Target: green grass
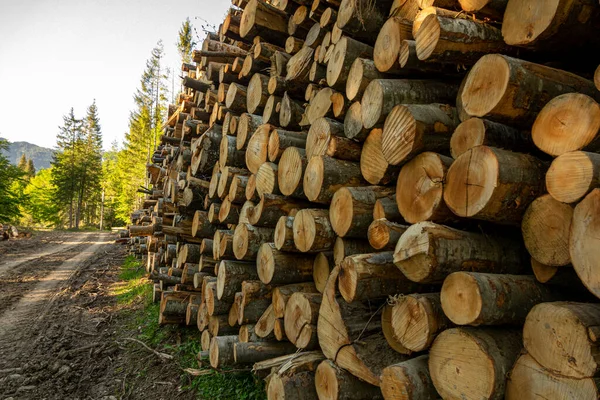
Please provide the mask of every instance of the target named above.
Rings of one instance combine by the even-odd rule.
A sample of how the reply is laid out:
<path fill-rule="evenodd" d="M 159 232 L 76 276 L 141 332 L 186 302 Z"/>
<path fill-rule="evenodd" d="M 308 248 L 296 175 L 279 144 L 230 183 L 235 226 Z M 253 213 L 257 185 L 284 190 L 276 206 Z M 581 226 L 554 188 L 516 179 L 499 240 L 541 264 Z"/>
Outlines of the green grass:
<path fill-rule="evenodd" d="M 152 284 L 145 277 L 145 269 L 141 261 L 132 256 L 127 256 L 119 274 L 120 281 L 113 290 L 119 304 L 132 307 L 126 308 L 133 313 L 130 329 L 138 331 L 137 338 L 152 348 L 169 353 L 175 356 L 175 360 L 182 372 L 183 389 L 194 390 L 200 399 L 243 400 L 262 400 L 267 398 L 264 388 L 264 382 L 248 372 L 235 372 L 227 369 L 222 372 L 213 371 L 209 374 L 201 376 L 191 376 L 182 370 L 189 368 L 198 369 L 198 362 L 196 358 L 201 349 L 199 332 L 196 327 L 185 327 L 173 325 L 159 326 L 158 322 L 159 312 L 159 304 L 152 302 Z M 207 365 L 209 360 L 203 360 L 201 365 Z M 145 373 L 144 369 L 139 373 Z"/>

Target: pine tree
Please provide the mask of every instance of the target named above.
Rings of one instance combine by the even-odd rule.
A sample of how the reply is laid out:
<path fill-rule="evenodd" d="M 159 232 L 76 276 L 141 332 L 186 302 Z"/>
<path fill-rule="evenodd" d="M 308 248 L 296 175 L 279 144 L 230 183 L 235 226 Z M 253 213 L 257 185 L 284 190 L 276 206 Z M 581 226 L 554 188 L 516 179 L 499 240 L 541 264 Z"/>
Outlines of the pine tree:
<path fill-rule="evenodd" d="M 27 162 L 27 166 L 25 170 L 27 174 L 30 178 L 34 177 L 36 174 L 36 169 L 34 165 L 34 163 L 32 159 L 29 159 Z"/>
<path fill-rule="evenodd" d="M 8 150 L 9 144 L 5 139 L 0 138 L 0 222 L 12 222 L 17 220 L 21 214 L 19 206 L 23 200 L 20 193 L 15 187 L 20 185 L 21 179 L 24 173 L 21 169 L 16 166 L 10 164 L 9 160 L 3 154 L 2 150 Z"/>
<path fill-rule="evenodd" d="M 193 34 L 193 27 L 188 17 L 184 22 L 183 22 L 179 31 L 179 37 L 178 41 L 177 46 L 181 59 L 183 63 L 190 63 L 192 59 L 192 53 L 193 49 L 197 43 L 194 41 Z"/>
<path fill-rule="evenodd" d="M 78 202 L 76 218 L 76 227 L 78 227 L 82 212 L 84 213 L 86 224 L 96 223 L 98 206 L 100 202 L 102 171 L 102 135 L 97 106 L 95 100 L 88 108 L 86 116 L 83 122 L 83 132 L 79 161 L 80 165 Z"/>
<path fill-rule="evenodd" d="M 57 135 L 57 149 L 54 154 L 52 164 L 52 183 L 55 188 L 54 198 L 57 203 L 65 206 L 68 211 L 68 225 L 70 229 L 74 226 L 75 218 L 75 208 L 78 197 L 80 181 L 78 175 L 80 167 L 79 162 L 80 158 L 79 149 L 82 138 L 82 121 L 75 117 L 73 107 L 68 114 L 63 117 L 63 126 L 59 128 L 59 132 Z"/>
<path fill-rule="evenodd" d="M 25 154 L 23 153 L 19 160 L 18 165 L 17 163 L 18 168 L 25 172 L 26 172 L 27 164 L 27 158 Z"/>

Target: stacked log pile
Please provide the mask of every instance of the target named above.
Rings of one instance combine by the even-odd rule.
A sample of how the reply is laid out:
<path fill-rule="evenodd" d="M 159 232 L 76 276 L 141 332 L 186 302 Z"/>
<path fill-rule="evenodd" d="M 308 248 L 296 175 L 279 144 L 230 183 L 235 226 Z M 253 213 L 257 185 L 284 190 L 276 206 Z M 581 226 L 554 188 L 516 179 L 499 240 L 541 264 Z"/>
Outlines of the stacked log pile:
<path fill-rule="evenodd" d="M 553 398 L 592 399 L 598 397 L 597 339 L 600 334 L 600 277 L 595 268 L 600 255 L 600 155 L 599 72 L 577 54 L 575 43 L 586 43 L 587 55 L 597 50 L 600 5 L 592 1 L 555 2 L 551 5 L 529 0 L 472 1 L 272 0 L 235 0 L 218 32 L 207 36 L 191 65 L 182 65 L 184 91 L 170 110 L 163 137 L 147 168 L 153 187 L 129 228 L 134 250 L 144 255 L 160 306 L 160 323 L 195 325 L 211 367 L 245 366 L 266 379 L 269 399 L 450 399 Z"/>

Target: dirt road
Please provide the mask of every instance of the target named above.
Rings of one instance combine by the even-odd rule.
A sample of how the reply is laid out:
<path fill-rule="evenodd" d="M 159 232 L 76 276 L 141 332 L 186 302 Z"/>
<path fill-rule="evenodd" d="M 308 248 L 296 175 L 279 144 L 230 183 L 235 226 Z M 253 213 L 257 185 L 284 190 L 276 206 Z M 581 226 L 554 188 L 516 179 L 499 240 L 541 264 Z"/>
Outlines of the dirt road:
<path fill-rule="evenodd" d="M 103 400 L 138 399 L 151 400 L 172 398 L 185 399 L 193 398 L 192 394 L 181 389 L 180 370 L 177 366 L 160 360 L 138 344 L 128 341 L 137 334 L 136 312 L 117 303 L 115 288 L 123 284 L 118 275 L 126 254 L 125 247 L 114 243 L 115 235 L 107 233 L 59 232 L 36 233 L 33 238 L 0 243 L 0 399 L 83 399 Z"/>

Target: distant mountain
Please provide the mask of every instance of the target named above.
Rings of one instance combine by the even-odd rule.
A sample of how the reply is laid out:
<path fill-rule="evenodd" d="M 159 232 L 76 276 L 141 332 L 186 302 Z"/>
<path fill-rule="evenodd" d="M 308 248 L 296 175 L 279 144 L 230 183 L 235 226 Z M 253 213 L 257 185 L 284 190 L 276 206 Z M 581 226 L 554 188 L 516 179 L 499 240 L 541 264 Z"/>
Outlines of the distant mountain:
<path fill-rule="evenodd" d="M 26 142 L 12 142 L 9 147 L 8 152 L 4 151 L 11 163 L 16 166 L 23 153 L 29 159 L 33 159 L 34 167 L 38 170 L 49 168 L 54 150 L 42 147 Z"/>

